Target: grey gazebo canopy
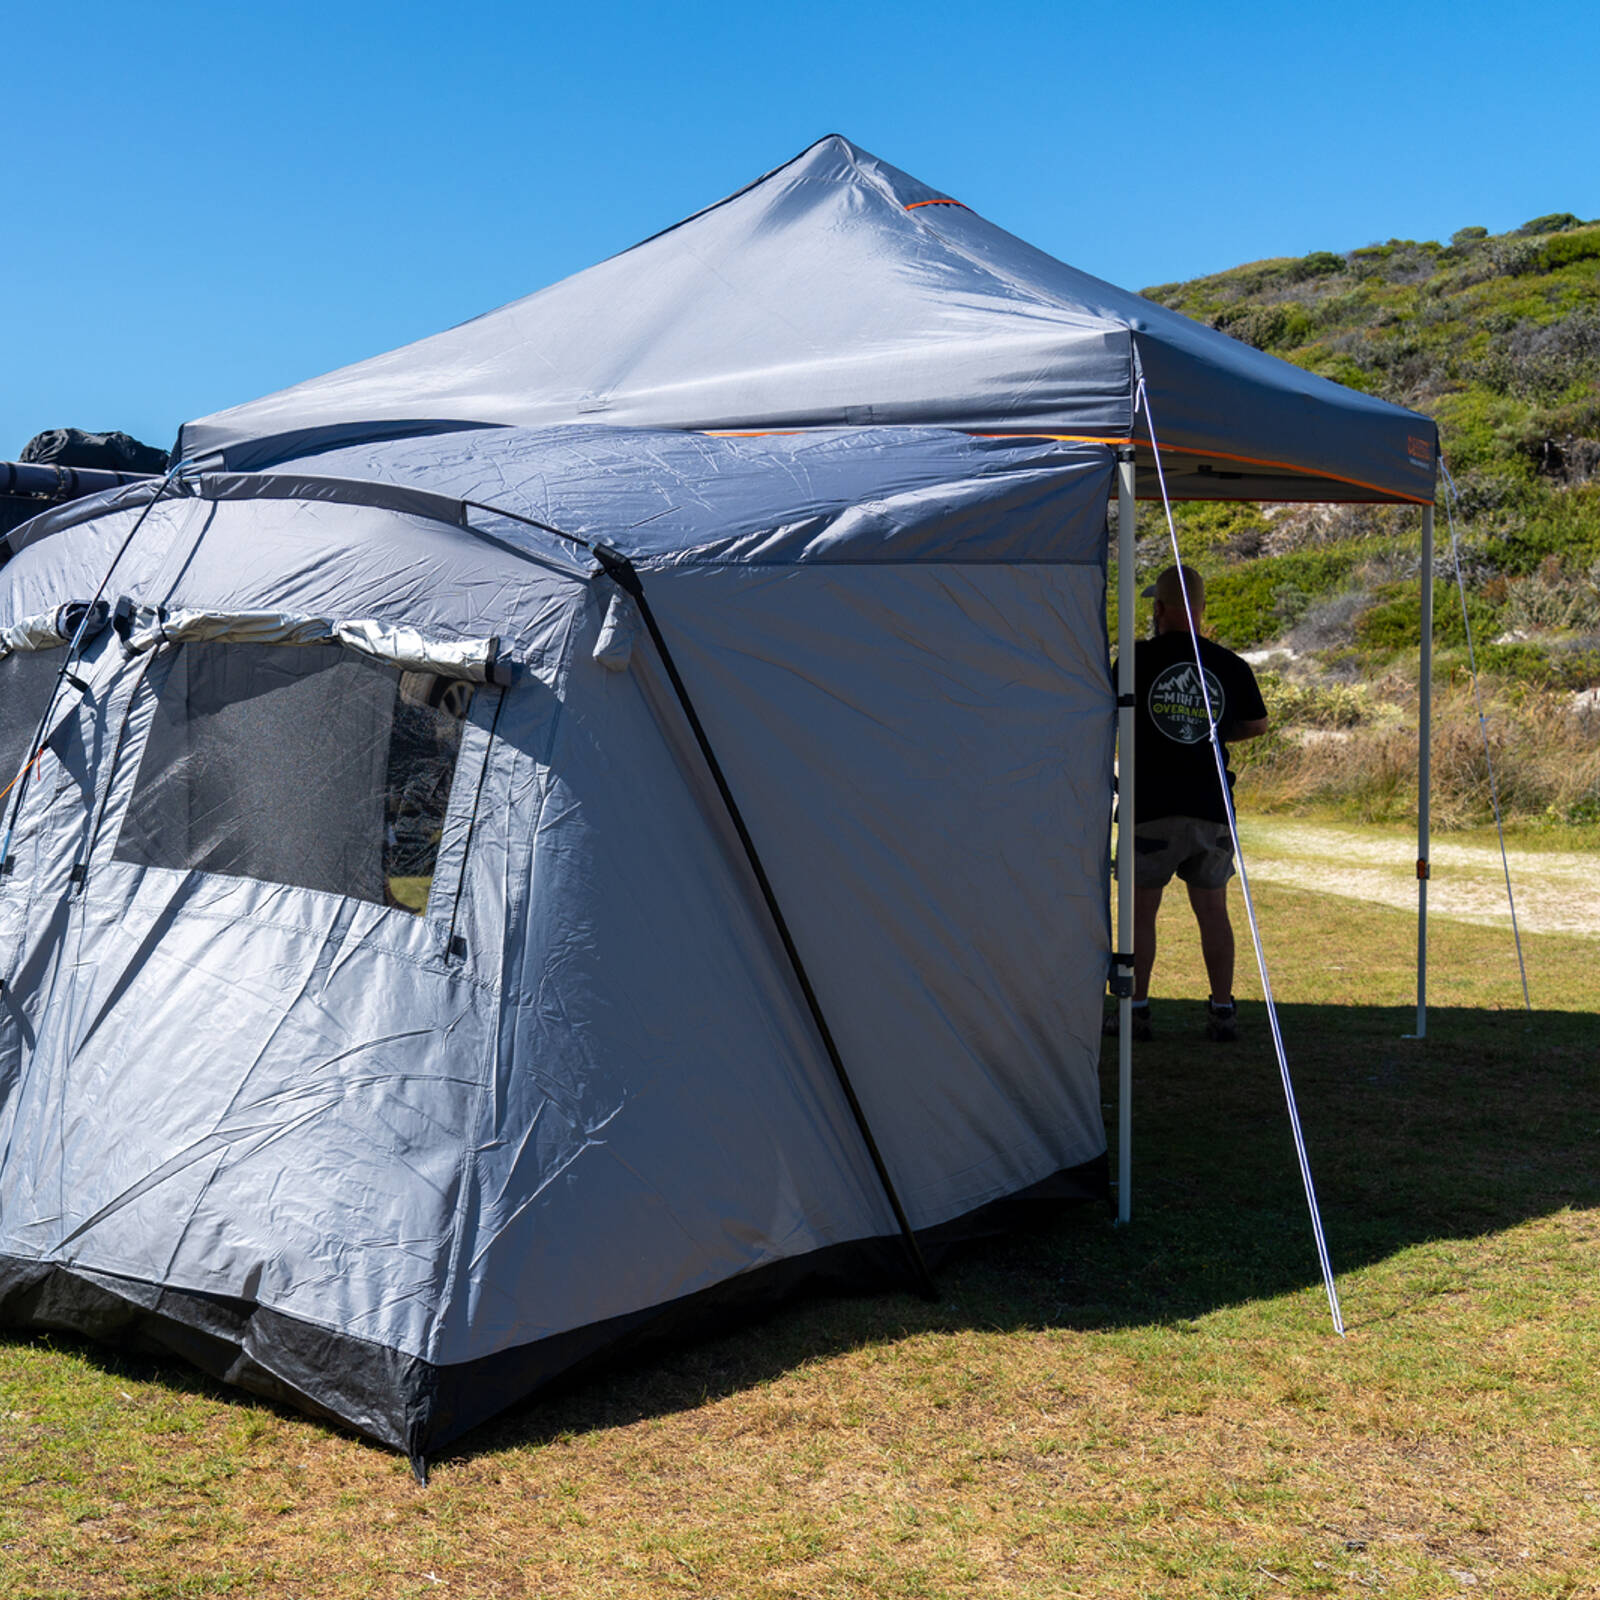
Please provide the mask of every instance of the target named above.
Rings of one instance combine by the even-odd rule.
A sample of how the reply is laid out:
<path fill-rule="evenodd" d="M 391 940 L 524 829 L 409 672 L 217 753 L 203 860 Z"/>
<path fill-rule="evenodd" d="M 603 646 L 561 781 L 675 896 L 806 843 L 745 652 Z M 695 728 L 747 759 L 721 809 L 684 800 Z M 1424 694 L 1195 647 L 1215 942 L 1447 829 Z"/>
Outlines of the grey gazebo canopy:
<path fill-rule="evenodd" d="M 1436 434 L 1431 420 L 1320 378 L 1060 262 L 835 134 L 728 198 L 603 263 L 448 331 L 198 421 L 181 430 L 180 455 L 226 450 L 233 466 L 305 445 L 371 430 L 436 432 L 442 424 L 539 426 L 572 422 L 729 432 L 904 424 L 1140 445 L 1140 496 L 1156 491 L 1136 389 L 1143 378 L 1174 498 L 1432 502 Z"/>

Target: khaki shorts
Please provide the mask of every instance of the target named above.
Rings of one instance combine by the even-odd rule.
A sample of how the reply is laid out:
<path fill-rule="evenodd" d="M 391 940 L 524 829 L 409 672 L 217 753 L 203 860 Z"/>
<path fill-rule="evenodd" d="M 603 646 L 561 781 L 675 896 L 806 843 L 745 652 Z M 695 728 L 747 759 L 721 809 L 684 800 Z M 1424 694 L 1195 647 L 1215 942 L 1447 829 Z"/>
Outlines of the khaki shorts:
<path fill-rule="evenodd" d="M 1134 882 L 1140 888 L 1164 888 L 1175 875 L 1187 885 L 1203 889 L 1222 888 L 1234 874 L 1232 843 L 1227 823 L 1174 815 L 1136 826 L 1134 839 L 1135 855 Z"/>

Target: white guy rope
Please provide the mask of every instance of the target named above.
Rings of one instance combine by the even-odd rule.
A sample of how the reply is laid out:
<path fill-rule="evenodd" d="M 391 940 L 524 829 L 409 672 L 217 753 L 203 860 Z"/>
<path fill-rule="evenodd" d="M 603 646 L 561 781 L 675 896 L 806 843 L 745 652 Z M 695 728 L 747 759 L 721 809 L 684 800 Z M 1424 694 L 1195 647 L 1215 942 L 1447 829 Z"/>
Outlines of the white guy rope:
<path fill-rule="evenodd" d="M 1475 707 L 1486 761 L 1491 802 L 1495 820 L 1525 1008 L 1531 1016 L 1531 1000 L 1510 872 L 1502 816 L 1475 656 L 1475 649 L 1467 602 L 1458 536 L 1453 514 L 1453 503 L 1459 499 L 1459 493 L 1441 455 L 1440 464 L 1448 491 L 1445 502 L 1455 577 L 1469 654 L 1469 667 Z"/>
<path fill-rule="evenodd" d="M 1242 850 L 1215 710 L 1212 706 L 1197 635 L 1191 626 L 1190 632 L 1214 756 L 1259 973 L 1320 1266 L 1335 1331 L 1344 1338 L 1345 1328 L 1325 1236 L 1262 940 Z M 1156 428 L 1143 376 L 1139 378 L 1134 410 L 1144 409 L 1175 565 L 1177 569 L 1186 616 L 1193 618 L 1157 437 Z"/>

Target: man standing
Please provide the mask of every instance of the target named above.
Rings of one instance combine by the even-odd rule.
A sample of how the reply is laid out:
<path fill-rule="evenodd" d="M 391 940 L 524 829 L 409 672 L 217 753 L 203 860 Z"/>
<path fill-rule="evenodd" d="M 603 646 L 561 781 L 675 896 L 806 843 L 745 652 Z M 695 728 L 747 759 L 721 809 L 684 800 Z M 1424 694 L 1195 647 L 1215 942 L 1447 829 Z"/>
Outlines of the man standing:
<path fill-rule="evenodd" d="M 1133 1037 L 1150 1037 L 1149 985 L 1156 952 L 1156 923 L 1164 889 L 1175 874 L 1185 885 L 1198 926 L 1209 986 L 1206 1037 L 1222 1043 L 1236 1039 L 1236 1007 L 1233 995 L 1234 941 L 1227 903 L 1227 881 L 1235 873 L 1227 805 L 1209 735 L 1207 697 L 1225 750 L 1228 742 L 1257 737 L 1267 731 L 1267 713 L 1251 667 L 1231 651 L 1199 635 L 1205 602 L 1204 583 L 1197 571 L 1169 566 L 1144 594 L 1153 598 L 1154 637 L 1135 644 L 1135 695 L 1134 958 Z M 1203 692 L 1196 667 L 1196 649 L 1206 677 Z M 1116 1012 L 1107 1019 L 1106 1032 L 1116 1033 Z"/>

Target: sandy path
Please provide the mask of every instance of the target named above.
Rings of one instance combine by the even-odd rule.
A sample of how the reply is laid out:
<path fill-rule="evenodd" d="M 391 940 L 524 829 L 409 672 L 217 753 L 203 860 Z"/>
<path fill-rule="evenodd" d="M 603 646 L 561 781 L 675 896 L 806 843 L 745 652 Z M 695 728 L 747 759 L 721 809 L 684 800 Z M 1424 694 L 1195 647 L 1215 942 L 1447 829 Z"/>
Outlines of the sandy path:
<path fill-rule="evenodd" d="M 1275 882 L 1408 910 L 1416 908 L 1415 837 L 1395 830 L 1299 823 L 1291 820 L 1245 818 L 1240 822 L 1244 858 L 1253 881 Z M 1600 855 L 1577 852 L 1535 852 L 1510 848 L 1510 870 L 1520 926 L 1524 931 L 1577 933 L 1600 937 Z M 1509 926 L 1505 881 L 1498 849 L 1494 844 L 1458 842 L 1446 836 L 1433 841 L 1428 913 L 1477 923 Z"/>

